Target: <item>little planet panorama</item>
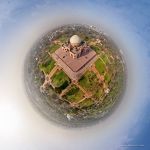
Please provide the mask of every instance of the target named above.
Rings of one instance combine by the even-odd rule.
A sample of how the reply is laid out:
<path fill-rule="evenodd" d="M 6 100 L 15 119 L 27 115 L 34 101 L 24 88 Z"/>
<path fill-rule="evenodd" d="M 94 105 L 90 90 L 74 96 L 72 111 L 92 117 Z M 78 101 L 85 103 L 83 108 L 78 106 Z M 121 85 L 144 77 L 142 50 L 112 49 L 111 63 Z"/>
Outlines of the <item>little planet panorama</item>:
<path fill-rule="evenodd" d="M 50 121 L 57 125 L 67 127 L 80 127 L 93 125 L 110 116 L 117 107 L 122 98 L 125 89 L 126 73 L 126 69 L 123 57 L 119 49 L 110 37 L 103 32 L 96 29 L 96 27 L 88 25 L 72 24 L 70 25 L 64 25 L 56 28 L 48 32 L 35 43 L 27 55 L 24 65 L 24 73 L 25 85 L 28 96 L 34 107 Z"/>

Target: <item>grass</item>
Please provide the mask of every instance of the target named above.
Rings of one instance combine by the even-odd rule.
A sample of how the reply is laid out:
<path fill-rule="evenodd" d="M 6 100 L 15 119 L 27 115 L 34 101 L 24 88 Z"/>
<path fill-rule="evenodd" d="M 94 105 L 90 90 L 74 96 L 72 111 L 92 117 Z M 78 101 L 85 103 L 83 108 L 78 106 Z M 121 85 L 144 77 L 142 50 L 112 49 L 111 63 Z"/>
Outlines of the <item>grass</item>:
<path fill-rule="evenodd" d="M 98 86 L 95 90 L 94 98 L 95 97 L 97 99 L 99 99 L 104 93 L 103 89 L 101 88 L 103 87 Z"/>
<path fill-rule="evenodd" d="M 101 57 L 105 63 L 106 64 L 110 63 L 109 62 L 109 61 L 106 55 L 108 54 L 103 54 L 99 57 Z"/>
<path fill-rule="evenodd" d="M 79 88 L 74 85 L 73 85 L 71 89 L 65 94 L 67 95 L 64 95 L 64 98 L 71 102 L 77 102 L 84 98 L 84 94 Z"/>
<path fill-rule="evenodd" d="M 96 88 L 94 87 L 97 87 L 98 83 L 98 79 L 95 73 L 90 71 L 87 71 L 81 78 L 79 81 L 79 83 L 85 90 L 92 91 Z"/>
<path fill-rule="evenodd" d="M 48 48 L 50 53 L 51 53 L 55 52 L 59 47 L 60 49 L 60 45 L 56 44 L 52 43 L 54 44 L 51 44 Z"/>
<path fill-rule="evenodd" d="M 68 76 L 61 70 L 62 71 L 57 71 L 52 77 L 52 82 L 55 87 L 61 87 L 61 89 L 65 89 L 68 85 L 70 82 L 70 80 Z"/>
<path fill-rule="evenodd" d="M 99 73 L 102 74 L 105 72 L 105 66 L 103 62 L 102 63 L 101 59 L 97 59 L 96 63 L 95 61 L 95 66 Z"/>
<path fill-rule="evenodd" d="M 82 77 L 79 81 L 79 84 L 86 90 L 92 92 L 93 96 L 93 98 L 94 98 L 98 100 L 102 95 L 103 97 L 104 92 L 103 89 L 99 83 L 98 79 L 95 73 L 91 72 L 92 71 L 87 71 Z"/>
<path fill-rule="evenodd" d="M 67 41 L 67 36 L 65 35 L 61 35 L 58 40 L 59 40 L 63 43 Z"/>
<path fill-rule="evenodd" d="M 100 47 L 95 45 L 92 45 L 90 46 L 91 48 L 92 49 L 97 53 L 99 54 L 101 50 L 101 48 Z"/>
<path fill-rule="evenodd" d="M 94 101 L 93 100 L 89 98 L 90 99 L 86 99 L 80 103 L 79 104 L 80 107 L 83 108 L 89 107 L 94 104 Z"/>
<path fill-rule="evenodd" d="M 49 74 L 52 69 L 54 68 L 55 62 L 52 58 L 51 59 L 50 57 L 46 59 L 44 63 L 40 63 L 39 66 L 40 70 L 44 72 L 45 74 Z"/>
<path fill-rule="evenodd" d="M 109 83 L 111 79 L 111 75 L 108 73 L 106 73 L 104 79 L 105 77 L 105 81 L 108 83 Z"/>

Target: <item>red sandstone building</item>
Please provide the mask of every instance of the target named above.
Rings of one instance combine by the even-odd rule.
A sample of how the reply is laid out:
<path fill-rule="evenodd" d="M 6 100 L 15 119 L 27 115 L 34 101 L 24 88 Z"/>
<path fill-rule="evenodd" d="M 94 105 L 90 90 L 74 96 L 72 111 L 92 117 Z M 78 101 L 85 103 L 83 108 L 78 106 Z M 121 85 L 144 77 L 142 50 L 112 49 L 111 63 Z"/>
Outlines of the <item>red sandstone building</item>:
<path fill-rule="evenodd" d="M 73 35 L 68 42 L 62 45 L 62 47 L 55 51 L 52 55 L 53 59 L 56 61 L 57 65 L 59 65 L 70 78 L 71 79 L 75 81 L 77 81 L 91 65 L 95 62 L 96 58 L 96 52 L 89 47 L 84 40 L 83 42 L 80 37 L 76 35 Z"/>

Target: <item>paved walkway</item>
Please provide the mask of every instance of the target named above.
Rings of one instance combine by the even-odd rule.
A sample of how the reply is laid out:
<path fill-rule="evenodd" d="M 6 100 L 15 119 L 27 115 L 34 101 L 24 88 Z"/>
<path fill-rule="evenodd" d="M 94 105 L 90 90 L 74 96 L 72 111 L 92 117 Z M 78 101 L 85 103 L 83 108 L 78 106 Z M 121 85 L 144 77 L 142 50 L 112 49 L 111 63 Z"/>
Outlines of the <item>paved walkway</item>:
<path fill-rule="evenodd" d="M 48 76 L 50 80 L 50 78 L 56 73 L 56 71 L 60 69 L 61 68 L 57 65 L 55 65 L 55 66 L 51 71 Z"/>
<path fill-rule="evenodd" d="M 99 82 L 100 84 L 103 80 L 104 82 L 104 77 L 105 76 L 101 75 L 100 74 L 96 68 L 94 64 L 90 69 L 90 70 L 94 72 L 99 80 Z"/>
<path fill-rule="evenodd" d="M 52 85 L 51 77 L 55 74 L 57 70 L 62 69 L 60 67 L 56 65 L 47 76 L 47 74 L 45 74 L 45 80 L 42 86 L 41 85 L 41 89 L 44 88 L 42 89 L 46 88 L 47 85 L 51 85 L 54 89 L 55 88 L 53 84 Z"/>
<path fill-rule="evenodd" d="M 92 96 L 92 93 L 88 91 L 87 91 L 81 86 L 80 86 L 78 82 L 73 83 L 84 93 L 85 98 L 88 98 Z"/>
<path fill-rule="evenodd" d="M 87 98 L 85 96 L 84 98 L 77 102 L 77 104 L 78 104 L 82 102 Z"/>

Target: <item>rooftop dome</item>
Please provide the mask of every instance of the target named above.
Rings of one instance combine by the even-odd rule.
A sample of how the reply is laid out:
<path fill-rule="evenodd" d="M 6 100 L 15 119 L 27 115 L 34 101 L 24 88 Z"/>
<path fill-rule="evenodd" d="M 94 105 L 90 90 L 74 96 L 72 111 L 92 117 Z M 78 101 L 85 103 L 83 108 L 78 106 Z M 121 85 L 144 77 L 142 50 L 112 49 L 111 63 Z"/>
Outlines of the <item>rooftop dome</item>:
<path fill-rule="evenodd" d="M 74 35 L 70 38 L 70 42 L 72 46 L 79 46 L 82 40 L 81 39 L 78 35 Z"/>

